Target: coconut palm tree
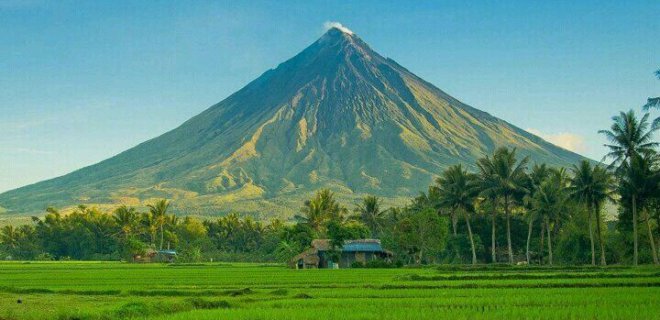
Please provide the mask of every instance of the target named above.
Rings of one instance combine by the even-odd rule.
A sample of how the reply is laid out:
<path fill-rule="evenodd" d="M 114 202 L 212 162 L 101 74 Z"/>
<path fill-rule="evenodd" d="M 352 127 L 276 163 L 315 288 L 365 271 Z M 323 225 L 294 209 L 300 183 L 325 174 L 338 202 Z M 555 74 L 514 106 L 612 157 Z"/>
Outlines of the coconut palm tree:
<path fill-rule="evenodd" d="M 609 167 L 616 167 L 621 180 L 632 179 L 632 177 L 625 177 L 625 173 L 632 173 L 634 168 L 631 163 L 630 159 L 638 155 L 655 153 L 655 150 L 660 144 L 653 140 L 653 135 L 660 127 L 657 123 L 650 125 L 648 121 L 649 114 L 647 112 L 639 121 L 636 117 L 634 112 L 631 110 L 626 113 L 622 112 L 619 115 L 612 118 L 614 122 L 609 130 L 600 130 L 599 133 L 604 134 L 611 144 L 604 145 L 611 150 L 605 157 L 614 159 Z M 631 194 L 630 201 L 633 217 L 633 243 L 634 253 L 633 264 L 638 265 L 637 201 L 638 195 Z M 634 188 L 630 191 L 637 192 Z M 623 168 L 627 165 L 627 169 Z"/>
<path fill-rule="evenodd" d="M 459 212 L 463 213 L 471 246 L 472 256 L 472 264 L 477 264 L 476 251 L 470 220 L 471 213 L 474 212 L 474 203 L 478 194 L 476 182 L 476 177 L 465 170 L 464 170 L 460 164 L 448 167 L 436 181 L 440 197 L 439 202 L 440 206 L 448 208 L 454 217 Z"/>
<path fill-rule="evenodd" d="M 384 223 L 385 214 L 387 210 L 381 210 L 381 201 L 378 197 L 372 196 L 367 196 L 362 199 L 362 202 L 357 205 L 355 209 L 355 212 L 359 219 L 361 221 L 368 227 L 371 232 L 371 237 L 378 237 L 382 231 L 383 221 Z"/>
<path fill-rule="evenodd" d="M 638 244 L 637 234 L 638 212 L 637 214 L 638 204 L 645 205 L 650 198 L 658 198 L 658 186 L 660 183 L 660 174 L 657 170 L 653 171 L 654 162 L 658 162 L 658 156 L 654 153 L 647 153 L 643 155 L 637 154 L 632 156 L 630 163 L 625 163 L 623 167 L 623 172 L 620 187 L 620 193 L 623 199 L 630 199 L 632 206 L 633 222 L 634 244 L 634 264 L 638 265 Z M 648 219 L 646 216 L 646 221 L 653 259 L 655 264 L 659 264 L 658 255 Z"/>
<path fill-rule="evenodd" d="M 342 220 L 345 208 L 341 207 L 334 197 L 334 193 L 327 189 L 323 189 L 316 192 L 316 193 L 312 199 L 305 201 L 304 205 L 301 209 L 302 215 L 296 215 L 295 217 L 299 222 L 307 224 L 319 233 L 323 233 L 326 223 L 332 220 Z"/>
<path fill-rule="evenodd" d="M 614 200 L 613 194 L 614 186 L 614 180 L 612 175 L 606 168 L 599 166 L 595 166 L 593 170 L 593 181 L 594 181 L 592 197 L 591 196 L 592 206 L 595 212 L 594 217 L 596 220 L 596 229 L 600 250 L 600 261 L 601 265 L 607 265 L 604 240 L 602 234 L 603 228 L 601 225 L 602 221 L 601 214 L 604 202 L 609 201 L 613 202 Z"/>
<path fill-rule="evenodd" d="M 20 231 L 16 228 L 11 225 L 5 225 L 0 231 L 0 243 L 9 248 L 12 249 L 16 248 L 18 246 L 18 242 L 20 238 Z"/>
<path fill-rule="evenodd" d="M 569 195 L 567 191 L 567 181 L 563 170 L 554 170 L 552 174 L 541 183 L 534 193 L 531 199 L 532 209 L 543 221 L 546 227 L 548 240 L 547 243 L 548 244 L 549 264 L 553 265 L 552 232 L 552 223 L 558 223 L 563 211 L 566 209 Z"/>
<path fill-rule="evenodd" d="M 619 167 L 630 159 L 633 155 L 653 152 L 660 144 L 653 140 L 653 135 L 660 127 L 658 126 L 649 124 L 648 119 L 649 115 L 647 112 L 639 121 L 632 109 L 627 112 L 620 112 L 620 114 L 611 118 L 614 122 L 609 130 L 599 130 L 599 133 L 604 135 L 610 143 L 604 145 L 609 149 L 609 153 L 603 159 L 612 158 L 611 167 Z"/>
<path fill-rule="evenodd" d="M 170 202 L 164 199 L 163 199 L 152 205 L 148 205 L 151 214 L 154 220 L 160 231 L 160 240 L 159 249 L 162 250 L 164 241 L 164 226 L 167 221 L 167 212 L 170 206 Z"/>
<path fill-rule="evenodd" d="M 115 223 L 118 227 L 120 231 L 119 231 L 123 236 L 124 240 L 128 240 L 137 230 L 140 216 L 139 215 L 134 208 L 129 208 L 125 206 L 121 206 L 114 211 L 113 219 Z"/>
<path fill-rule="evenodd" d="M 519 161 L 516 159 L 516 149 L 509 150 L 506 146 L 496 149 L 492 157 L 487 156 L 478 160 L 477 165 L 480 171 L 480 187 L 482 194 L 489 195 L 499 195 L 503 200 L 504 210 L 506 218 L 507 239 L 509 263 L 513 264 L 513 255 L 511 239 L 510 217 L 511 205 L 514 194 L 526 190 L 525 186 L 525 182 L 527 178 L 525 171 L 529 158 L 526 157 Z"/>
<path fill-rule="evenodd" d="M 525 204 L 526 208 L 528 223 L 528 230 L 526 248 L 526 255 L 528 266 L 531 262 L 530 249 L 531 237 L 533 229 L 533 225 L 537 217 L 537 216 L 531 205 L 531 200 L 543 181 L 547 179 L 550 173 L 549 169 L 545 163 L 541 164 L 535 164 L 528 176 L 529 178 L 527 188 L 528 191 L 523 200 Z"/>
<path fill-rule="evenodd" d="M 480 205 L 486 212 L 490 209 L 491 215 L 491 260 L 493 263 L 497 263 L 496 246 L 496 218 L 498 213 L 497 208 L 499 204 L 499 199 L 497 195 L 491 191 L 481 190 L 481 176 L 479 176 L 478 179 L 479 188 L 481 197 L 480 198 Z"/>
<path fill-rule="evenodd" d="M 612 175 L 604 168 L 600 166 L 592 166 L 588 160 L 583 160 L 578 165 L 574 165 L 571 169 L 573 175 L 570 180 L 570 192 L 573 199 L 586 206 L 588 213 L 588 226 L 590 238 L 592 262 L 592 266 L 596 264 L 595 260 L 595 243 L 593 233 L 593 220 L 596 219 L 597 227 L 597 232 L 600 249 L 600 261 L 601 265 L 606 265 L 606 259 L 602 234 L 601 219 L 600 214 L 603 202 L 607 200 L 613 201 L 612 197 L 613 181 Z"/>
<path fill-rule="evenodd" d="M 648 98 L 647 102 L 643 107 L 644 110 L 647 111 L 652 108 L 655 108 L 660 109 L 660 97 L 651 97 L 653 98 Z M 659 117 L 654 120 L 654 125 L 660 125 L 660 117 Z M 660 70 L 656 70 L 654 74 L 659 80 L 660 78 Z"/>

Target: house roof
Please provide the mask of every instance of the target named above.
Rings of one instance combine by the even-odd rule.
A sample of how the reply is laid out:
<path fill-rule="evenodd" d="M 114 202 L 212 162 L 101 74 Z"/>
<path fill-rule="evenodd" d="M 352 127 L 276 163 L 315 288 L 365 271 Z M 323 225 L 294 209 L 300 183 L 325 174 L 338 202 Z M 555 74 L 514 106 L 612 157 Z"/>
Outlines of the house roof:
<path fill-rule="evenodd" d="M 386 251 L 382 248 L 380 240 L 376 239 L 360 239 L 356 240 L 346 240 L 340 251 L 349 252 L 384 252 Z M 312 247 L 319 251 L 327 251 L 331 249 L 330 240 L 328 239 L 316 239 L 312 241 Z"/>
<path fill-rule="evenodd" d="M 156 252 L 159 254 L 168 255 L 177 255 L 176 251 L 174 250 L 160 250 Z"/>
<path fill-rule="evenodd" d="M 348 252 L 380 252 L 384 251 L 379 241 L 377 242 L 355 242 L 345 243 L 341 251 Z"/>

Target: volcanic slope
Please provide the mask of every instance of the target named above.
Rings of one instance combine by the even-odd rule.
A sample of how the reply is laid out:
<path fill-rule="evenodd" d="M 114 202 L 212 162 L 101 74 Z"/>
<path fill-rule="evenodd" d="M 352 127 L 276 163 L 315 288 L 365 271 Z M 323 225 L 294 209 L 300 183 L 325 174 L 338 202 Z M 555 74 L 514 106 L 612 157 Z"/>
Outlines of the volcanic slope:
<path fill-rule="evenodd" d="M 260 217 L 289 216 L 300 208 L 301 200 L 320 188 L 332 188 L 342 199 L 351 201 L 365 194 L 381 195 L 389 203 L 401 203 L 402 199 L 425 189 L 436 175 L 449 165 L 462 163 L 469 167 L 474 166 L 475 160 L 499 146 L 516 147 L 520 156 L 530 156 L 531 160 L 556 165 L 569 165 L 584 159 L 579 155 L 558 147 L 506 122 L 460 102 L 393 61 L 378 54 L 356 35 L 333 28 L 299 54 L 262 75 L 237 92 L 171 131 L 106 160 L 63 176 L 0 194 L 0 205 L 15 213 L 40 211 L 49 206 L 64 207 L 81 203 L 111 206 L 120 204 L 143 205 L 158 198 L 175 199 L 174 206 L 177 212 L 206 215 L 231 211 L 260 214 Z"/>

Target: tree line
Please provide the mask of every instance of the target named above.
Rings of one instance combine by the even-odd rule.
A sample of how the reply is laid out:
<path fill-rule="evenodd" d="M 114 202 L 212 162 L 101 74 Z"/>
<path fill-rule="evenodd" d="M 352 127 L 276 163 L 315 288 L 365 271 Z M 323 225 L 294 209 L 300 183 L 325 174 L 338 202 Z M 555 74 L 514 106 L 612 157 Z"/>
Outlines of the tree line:
<path fill-rule="evenodd" d="M 33 217 L 33 223 L 19 226 L 6 225 L 0 229 L 0 257 L 25 260 L 129 260 L 150 250 L 177 249 L 179 261 L 286 261 L 308 247 L 315 238 L 328 238 L 336 249 L 347 239 L 380 238 L 387 249 L 392 250 L 401 263 L 414 264 L 450 263 L 599 264 L 623 263 L 627 264 L 650 263 L 659 264 L 660 234 L 660 156 L 654 135 L 660 128 L 660 117 L 650 121 L 648 112 L 640 118 L 632 110 L 615 115 L 610 129 L 600 131 L 606 138 L 609 152 L 604 158 L 606 164 L 585 160 L 568 168 L 551 167 L 542 163 L 531 164 L 528 157 L 518 157 L 515 149 L 500 147 L 467 168 L 462 164 L 452 165 L 439 174 L 434 184 L 403 207 L 384 208 L 380 198 L 367 195 L 350 210 L 328 189 L 319 190 L 304 204 L 292 224 L 276 219 L 264 222 L 232 214 L 215 219 L 201 219 L 189 216 L 181 218 L 169 212 L 170 202 L 162 200 L 150 205 L 144 212 L 124 205 L 109 213 L 81 205 L 68 215 L 50 207 L 43 218 Z M 659 98 L 650 98 L 644 109 L 660 108 Z M 607 206 L 616 209 L 616 219 L 607 219 L 603 214 Z"/>

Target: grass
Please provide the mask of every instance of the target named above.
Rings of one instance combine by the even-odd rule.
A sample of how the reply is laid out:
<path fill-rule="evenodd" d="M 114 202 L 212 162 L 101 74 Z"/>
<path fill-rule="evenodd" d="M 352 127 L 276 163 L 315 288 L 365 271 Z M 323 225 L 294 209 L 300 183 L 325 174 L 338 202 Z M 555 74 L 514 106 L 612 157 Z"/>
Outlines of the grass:
<path fill-rule="evenodd" d="M 205 264 L 187 265 L 133 264 L 98 262 L 0 262 L 0 319 L 267 319 L 433 319 L 442 318 L 465 319 L 519 319 L 618 319 L 625 318 L 660 319 L 660 269 L 653 267 L 629 268 L 618 267 L 600 268 L 578 268 L 464 267 L 445 266 L 430 268 L 321 270 L 291 270 L 279 265 L 245 264 Z"/>

